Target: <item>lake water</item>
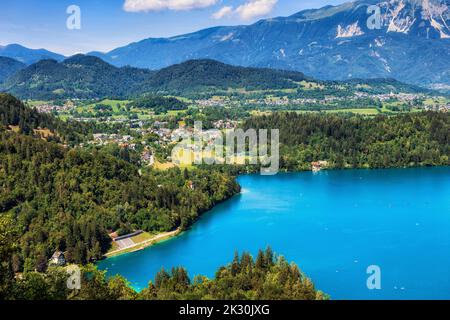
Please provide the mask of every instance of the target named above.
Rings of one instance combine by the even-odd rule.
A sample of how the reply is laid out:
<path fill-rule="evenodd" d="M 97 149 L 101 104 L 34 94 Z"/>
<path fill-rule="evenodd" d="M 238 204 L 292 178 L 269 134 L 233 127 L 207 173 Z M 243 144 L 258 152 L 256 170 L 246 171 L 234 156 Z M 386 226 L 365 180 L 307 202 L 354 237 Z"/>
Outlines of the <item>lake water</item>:
<path fill-rule="evenodd" d="M 187 268 L 191 276 L 202 274 L 213 277 L 218 267 L 231 261 L 235 250 L 251 252 L 255 257 L 258 249 L 270 245 L 276 253 L 284 255 L 288 261 L 294 261 L 313 281 L 317 288 L 329 294 L 332 299 L 450 299 L 450 167 L 440 168 L 369 170 L 326 171 L 315 174 L 309 172 L 282 174 L 270 177 L 255 175 L 249 175 L 238 177 L 243 190 L 241 194 L 218 206 L 205 215 L 188 231 L 177 237 L 141 251 L 104 260 L 99 263 L 99 269 L 107 269 L 109 275 L 120 274 L 129 280 L 136 290 L 143 289 L 161 267 L 183 266 Z M 367 268 L 370 264 L 381 267 L 381 290 L 368 290 L 367 285 Z"/>

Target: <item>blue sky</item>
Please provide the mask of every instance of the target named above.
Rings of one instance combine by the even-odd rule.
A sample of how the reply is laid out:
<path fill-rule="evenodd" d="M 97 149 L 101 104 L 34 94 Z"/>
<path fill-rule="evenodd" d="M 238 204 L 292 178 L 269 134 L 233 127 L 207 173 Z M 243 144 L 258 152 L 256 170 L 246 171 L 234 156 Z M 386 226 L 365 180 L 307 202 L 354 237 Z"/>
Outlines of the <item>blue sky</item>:
<path fill-rule="evenodd" d="M 226 25 L 249 24 L 262 18 L 278 16 L 287 16 L 304 9 L 321 7 L 328 4 L 333 5 L 349 1 L 343 0 L 69 0 L 2 0 L 0 4 L 0 45 L 18 43 L 31 48 L 42 48 L 68 55 L 80 52 L 99 51 L 105 51 L 150 37 L 167 37 L 195 31 L 208 27 L 220 25 Z M 78 5 L 81 10 L 81 30 L 69 30 L 66 26 L 66 21 L 69 16 L 66 12 L 69 5 Z"/>

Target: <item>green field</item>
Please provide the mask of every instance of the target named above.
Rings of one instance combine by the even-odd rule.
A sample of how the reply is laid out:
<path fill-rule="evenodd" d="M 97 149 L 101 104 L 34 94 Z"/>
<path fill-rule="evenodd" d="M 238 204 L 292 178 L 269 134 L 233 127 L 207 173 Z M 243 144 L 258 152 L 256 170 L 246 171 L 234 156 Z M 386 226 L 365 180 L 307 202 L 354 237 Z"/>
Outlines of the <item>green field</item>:
<path fill-rule="evenodd" d="M 350 113 L 362 115 L 376 115 L 380 114 L 379 110 L 375 108 L 365 108 L 357 109 L 359 108 L 355 108 L 351 109 L 346 109 L 328 110 L 324 112 L 329 113 Z"/>
<path fill-rule="evenodd" d="M 131 238 L 132 241 L 137 244 L 138 243 L 151 239 L 154 235 L 151 234 L 147 232 L 144 232 Z"/>
<path fill-rule="evenodd" d="M 114 114 L 120 112 L 120 108 L 124 107 L 131 102 L 133 101 L 129 100 L 116 100 L 104 99 L 104 100 L 84 106 L 78 108 L 81 108 L 80 111 L 87 110 L 93 110 L 95 106 L 100 104 L 103 105 L 111 106 L 113 110 Z"/>
<path fill-rule="evenodd" d="M 29 106 L 34 107 L 40 105 L 48 104 L 49 102 L 50 101 L 38 100 L 27 100 L 26 102 Z"/>

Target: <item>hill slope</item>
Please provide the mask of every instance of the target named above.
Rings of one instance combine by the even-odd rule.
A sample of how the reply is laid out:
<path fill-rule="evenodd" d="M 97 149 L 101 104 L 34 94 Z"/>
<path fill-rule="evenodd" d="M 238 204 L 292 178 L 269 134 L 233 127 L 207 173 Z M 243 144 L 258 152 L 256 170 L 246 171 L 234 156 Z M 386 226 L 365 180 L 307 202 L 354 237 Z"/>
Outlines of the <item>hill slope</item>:
<path fill-rule="evenodd" d="M 126 230 L 140 229 L 154 233 L 188 228 L 199 215 L 209 210 L 212 206 L 229 198 L 240 190 L 232 175 L 198 169 L 190 173 L 188 178 L 179 170 L 170 170 L 162 172 L 139 173 L 139 167 L 101 150 L 65 147 L 53 142 L 48 142 L 33 136 L 32 129 L 38 126 L 57 124 L 59 120 L 50 115 L 38 114 L 10 95 L 0 94 L 0 169 L 0 222 L 3 217 L 12 217 L 20 240 L 17 244 L 20 260 L 19 269 L 45 271 L 48 260 L 55 250 L 66 251 L 66 260 L 80 264 L 99 259 L 109 248 L 111 240 L 106 230 Z M 127 202 L 127 216 L 119 214 L 118 209 Z M 19 125 L 19 133 L 8 129 L 8 125 Z M 195 190 L 186 187 L 188 181 L 195 183 Z M 66 124 L 70 128 L 72 123 Z"/>
<path fill-rule="evenodd" d="M 267 67 L 301 71 L 316 78 L 342 80 L 354 78 L 394 78 L 401 81 L 438 88 L 450 88 L 450 6 L 450 0 L 400 0 L 384 1 L 366 0 L 335 6 L 328 6 L 321 9 L 303 11 L 289 17 L 282 17 L 264 20 L 248 26 L 222 27 L 210 28 L 193 33 L 170 38 L 147 39 L 112 51 L 105 54 L 95 52 L 91 53 L 117 66 L 128 65 L 156 69 L 191 59 L 210 58 L 234 65 Z M 368 13 L 368 7 L 374 3 L 380 8 L 380 29 L 369 30 L 367 23 L 372 13 Z"/>
<path fill-rule="evenodd" d="M 117 68 L 96 57 L 77 55 L 58 63 L 54 60 L 43 60 L 16 73 L 5 81 L 2 89 L 22 98 L 31 99 L 86 98 L 113 98 L 138 97 L 147 94 L 194 94 L 202 92 L 212 92 L 231 89 L 260 90 L 274 89 L 298 89 L 302 80 L 311 80 L 300 72 L 287 71 L 259 68 L 250 68 L 233 66 L 212 60 L 192 60 L 156 71 L 127 67 Z M 322 82 L 327 87 L 340 87 L 342 91 L 346 91 L 350 88 L 357 85 L 366 84 L 382 93 L 397 92 L 421 92 L 425 90 L 414 86 L 407 85 L 391 79 L 379 79 L 375 80 L 356 80 L 338 85 L 331 82 Z"/>
<path fill-rule="evenodd" d="M 248 68 L 228 65 L 214 60 L 203 59 L 201 60 L 191 60 L 162 69 L 157 72 L 141 86 L 142 91 L 156 91 L 177 92 L 189 91 L 209 87 L 224 89 L 233 88 L 245 88 L 250 90 L 259 89 L 273 89 L 292 88 L 296 87 L 295 82 L 301 81 L 307 79 L 303 73 L 260 68 Z"/>
<path fill-rule="evenodd" d="M 0 56 L 0 83 L 1 83 L 6 79 L 14 74 L 18 71 L 26 67 L 26 65 L 16 60 L 6 57 Z"/>
<path fill-rule="evenodd" d="M 115 97 L 121 97 L 132 93 L 131 89 L 151 75 L 151 71 L 127 67 L 117 68 L 95 57 L 76 55 L 65 60 L 59 63 L 54 60 L 43 60 L 31 65 L 15 74 L 4 82 L 3 89 L 13 94 L 22 98 L 41 99 L 51 99 L 56 97 L 89 98 L 94 98 L 108 96 Z"/>

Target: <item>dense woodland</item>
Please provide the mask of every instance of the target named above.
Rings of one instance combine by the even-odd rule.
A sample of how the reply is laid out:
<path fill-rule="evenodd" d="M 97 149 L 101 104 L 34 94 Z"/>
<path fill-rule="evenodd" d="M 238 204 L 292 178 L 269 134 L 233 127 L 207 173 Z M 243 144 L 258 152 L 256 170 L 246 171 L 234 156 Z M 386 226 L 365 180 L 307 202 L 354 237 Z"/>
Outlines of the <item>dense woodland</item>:
<path fill-rule="evenodd" d="M 239 188 L 232 178 L 218 172 L 210 172 L 199 170 L 188 172 L 177 169 L 161 172 L 153 171 L 140 176 L 136 167 L 130 163 L 102 152 L 89 152 L 79 149 L 68 150 L 55 144 L 3 130 L 0 134 L 0 211 L 12 213 L 16 223 L 21 227 L 22 234 L 20 244 L 21 249 L 15 260 L 14 270 L 45 270 L 48 257 L 57 249 L 64 250 L 69 261 L 81 263 L 98 259 L 109 248 L 110 240 L 107 234 L 109 230 L 122 230 L 126 232 L 137 229 L 149 231 L 170 231 L 178 227 L 187 228 L 201 213 L 238 192 Z M 195 184 L 195 191 L 188 188 L 188 180 Z"/>
<path fill-rule="evenodd" d="M 130 106 L 133 106 L 137 108 L 144 109 L 150 109 L 154 111 L 154 113 L 158 115 L 168 113 L 166 112 L 171 111 L 184 110 L 188 108 L 188 104 L 184 102 L 172 97 L 148 96 L 135 100 Z"/>
<path fill-rule="evenodd" d="M 124 279 L 117 277 L 107 280 L 103 273 L 87 267 L 82 291 L 70 292 L 65 289 L 65 274 L 47 266 L 48 259 L 55 250 L 65 251 L 67 261 L 83 265 L 98 260 L 112 246 L 108 233 L 115 231 L 121 234 L 140 229 L 151 232 L 160 232 L 188 228 L 204 211 L 236 194 L 240 189 L 234 178 L 235 174 L 252 168 L 220 167 L 200 167 L 190 171 L 176 168 L 165 171 L 141 170 L 122 150 L 70 147 L 68 144 L 81 140 L 94 129 L 84 124 L 62 122 L 49 115 L 38 114 L 10 95 L 0 95 L 0 267 L 1 271 L 0 298 L 87 299 L 323 299 L 323 294 L 315 291 L 311 282 L 301 274 L 296 266 L 287 264 L 283 259 L 275 259 L 270 250 L 259 254 L 255 262 L 247 253 L 235 258 L 231 264 L 218 270 L 215 279 L 197 278 L 191 281 L 183 268 L 174 268 L 171 272 L 161 271 L 147 289 L 138 294 L 129 288 Z M 327 160 L 331 168 L 376 168 L 417 166 L 450 165 L 450 115 L 445 113 L 424 112 L 389 116 L 366 117 L 347 115 L 280 113 L 250 118 L 244 123 L 244 128 L 280 128 L 282 165 L 284 170 L 310 170 L 312 161 Z M 49 128 L 53 135 L 44 139 L 36 130 Z"/>
<path fill-rule="evenodd" d="M 205 59 L 187 61 L 183 63 L 170 66 L 157 71 L 127 67 L 118 68 L 96 57 L 80 55 L 75 55 L 60 62 L 53 60 L 42 60 L 25 68 L 18 66 L 18 62 L 11 59 L 0 61 L 0 65 L 6 70 L 17 70 L 17 72 L 11 71 L 4 75 L 3 84 L 0 78 L 0 91 L 8 92 L 23 99 L 46 100 L 68 99 L 139 98 L 148 93 L 164 95 L 180 95 L 191 98 L 206 98 L 219 93 L 236 94 L 245 89 L 246 96 L 251 92 L 257 96 L 262 96 L 262 90 L 268 95 L 274 93 L 293 98 L 313 98 L 322 99 L 329 95 L 340 97 L 351 96 L 357 90 L 372 94 L 396 92 L 421 92 L 432 93 L 427 90 L 390 79 L 357 80 L 345 81 L 316 81 L 299 72 L 261 68 L 251 68 L 228 65 L 217 61 Z M 299 84 L 303 81 L 314 81 L 321 88 L 302 88 Z"/>
<path fill-rule="evenodd" d="M 129 67 L 117 68 L 95 57 L 76 55 L 61 62 L 54 60 L 42 60 L 27 67 L 19 71 L 8 78 L 0 86 L 0 88 L 22 98 L 33 99 L 41 99 L 78 98 L 83 99 L 105 97 L 123 97 L 132 95 L 134 88 L 152 74 L 154 73 L 149 70 L 133 68 Z"/>
<path fill-rule="evenodd" d="M 63 147 L 59 144 L 27 135 L 27 129 L 20 134 L 3 127 L 0 132 L 0 215 L 10 215 L 20 230 L 19 250 L 15 252 L 12 262 L 14 271 L 31 270 L 45 271 L 49 257 L 57 249 L 66 251 L 67 260 L 81 264 L 99 259 L 109 247 L 111 242 L 107 232 L 116 231 L 121 233 L 139 229 L 152 232 L 170 231 L 179 228 L 185 229 L 194 222 L 200 214 L 239 191 L 239 187 L 233 177 L 216 171 L 195 170 L 190 172 L 186 170 L 174 169 L 166 171 L 146 171 L 140 174 L 137 166 L 105 151 Z M 20 119 L 29 119 L 23 126 L 28 127 L 34 118 L 26 118 L 27 114 L 21 114 Z M 11 102 L 7 96 L 6 102 Z M 190 188 L 191 183 L 195 189 Z"/>
<path fill-rule="evenodd" d="M 158 91 L 182 94 L 197 92 L 202 89 L 212 88 L 226 90 L 233 88 L 244 88 L 250 90 L 296 88 L 295 83 L 306 79 L 305 75 L 300 72 L 278 70 L 262 68 L 253 68 L 234 66 L 228 65 L 214 60 L 204 59 L 198 60 L 190 60 L 183 63 L 174 65 L 160 70 L 142 84 L 140 91 L 144 92 L 149 91 L 151 92 Z"/>
<path fill-rule="evenodd" d="M 90 265 L 83 267 L 80 290 L 69 290 L 66 284 L 69 274 L 61 267 L 50 267 L 45 274 L 34 271 L 24 273 L 21 278 L 15 277 L 6 264 L 1 266 L 0 299 L 41 300 L 187 300 L 323 300 L 330 299 L 327 295 L 315 289 L 311 280 L 304 275 L 294 263 L 290 264 L 281 256 L 275 256 L 269 247 L 264 251 L 260 250 L 255 261 L 250 254 L 245 252 L 240 257 L 237 252 L 231 263 L 218 269 L 214 279 L 209 279 L 203 276 L 197 276 L 191 281 L 187 271 L 181 267 L 175 267 L 168 271 L 163 269 L 156 274 L 154 281 L 150 281 L 147 287 L 138 293 L 134 291 L 123 277 L 117 276 L 106 278 L 105 273 Z M 3 262 L 14 251 L 12 243 L 13 235 L 11 226 L 4 220 L 0 222 L 0 239 L 10 241 L 0 242 L 0 254 Z"/>
<path fill-rule="evenodd" d="M 393 117 L 385 116 L 368 117 L 318 114 L 301 114 L 293 113 L 277 113 L 267 116 L 254 117 L 245 122 L 244 128 L 268 128 L 280 130 L 281 155 L 280 164 L 283 169 L 292 171 L 297 170 L 309 170 L 313 161 L 325 160 L 329 162 L 330 168 L 378 168 L 450 165 L 450 115 L 446 113 L 427 112 L 402 114 Z"/>
<path fill-rule="evenodd" d="M 214 87 L 219 89 L 236 88 L 246 88 L 251 90 L 272 88 L 279 89 L 296 87 L 294 81 L 304 80 L 305 76 L 299 72 L 282 71 L 267 69 L 248 68 L 232 66 L 211 60 L 193 60 L 156 71 L 127 67 L 117 68 L 96 57 L 90 56 L 76 55 L 61 62 L 54 60 L 43 60 L 29 66 L 6 78 L 0 88 L 22 98 L 37 99 L 80 98 L 80 99 L 113 97 L 120 98 L 138 97 L 148 92 L 155 93 L 162 92 L 169 93 L 191 93 L 201 88 L 209 88 Z"/>

